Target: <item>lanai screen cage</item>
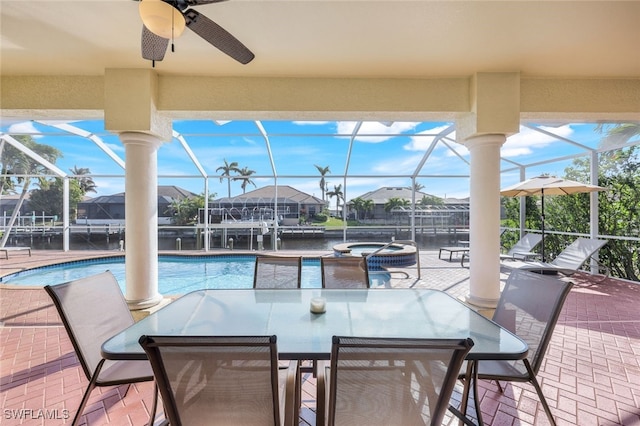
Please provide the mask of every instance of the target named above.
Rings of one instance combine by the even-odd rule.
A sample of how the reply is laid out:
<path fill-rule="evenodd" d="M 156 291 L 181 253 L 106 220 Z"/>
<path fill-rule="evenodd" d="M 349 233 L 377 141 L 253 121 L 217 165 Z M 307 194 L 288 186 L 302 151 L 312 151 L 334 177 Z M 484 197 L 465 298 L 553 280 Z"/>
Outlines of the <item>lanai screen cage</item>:
<path fill-rule="evenodd" d="M 469 153 L 463 145 L 456 143 L 454 124 L 449 122 L 355 122 L 232 121 L 221 124 L 212 120 L 178 120 L 173 123 L 173 140 L 158 149 L 158 185 L 178 185 L 207 198 L 242 193 L 241 189 L 271 185 L 279 188 L 253 201 L 246 199 L 235 203 L 233 196 L 211 202 L 207 209 L 225 209 L 228 220 L 295 219 L 301 214 L 320 213 L 325 205 L 332 215 L 345 219 L 348 212 L 344 207 L 362 194 L 383 186 L 413 188 L 442 199 L 467 197 L 469 193 Z M 116 194 L 124 190 L 124 151 L 118 136 L 104 130 L 104 123 L 99 120 L 87 121 L 34 121 L 4 126 L 0 131 L 3 192 L 0 196 L 0 206 L 6 202 L 5 193 L 20 197 L 39 189 L 39 178 L 58 179 L 68 184 L 92 180 L 98 192 L 85 194 L 90 197 Z M 561 174 L 576 158 L 590 163 L 591 176 L 597 176 L 599 156 L 603 153 L 640 144 L 637 138 L 617 144 L 602 145 L 603 137 L 594 124 L 577 123 L 555 124 L 551 127 L 535 123 L 523 123 L 519 133 L 508 138 L 501 150 L 502 187 L 517 182 L 529 176 L 547 173 Z M 404 209 L 398 209 L 392 215 L 414 229 L 421 227 L 467 226 L 469 213 L 450 207 L 421 207 L 417 199 Z M 70 218 L 70 210 L 44 211 L 45 216 L 59 218 L 54 225 L 67 240 L 79 225 Z M 20 213 L 16 202 L 1 230 L 5 235 L 20 232 Z M 294 187 L 315 198 L 310 203 L 281 194 L 282 187 Z M 226 174 L 220 170 L 225 161 L 237 164 L 237 171 Z M 61 154 L 55 158 L 45 155 L 44 146 L 53 148 Z M 59 197 L 69 200 L 71 191 L 66 188 Z M 50 248 L 68 248 L 68 243 L 58 243 Z"/>

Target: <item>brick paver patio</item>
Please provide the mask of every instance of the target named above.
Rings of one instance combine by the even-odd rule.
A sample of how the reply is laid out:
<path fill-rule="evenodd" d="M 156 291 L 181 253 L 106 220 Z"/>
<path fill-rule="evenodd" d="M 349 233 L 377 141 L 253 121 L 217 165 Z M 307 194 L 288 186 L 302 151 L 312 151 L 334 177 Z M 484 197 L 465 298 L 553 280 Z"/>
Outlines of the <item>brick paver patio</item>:
<path fill-rule="evenodd" d="M 576 285 L 565 303 L 539 378 L 558 425 L 640 425 L 640 284 L 615 279 L 595 280 L 589 274 L 579 273 L 570 278 Z M 46 293 L 41 288 L 12 288 L 0 286 L 0 401 L 2 408 L 0 425 L 58 425 L 70 423 L 87 383 L 57 313 Z M 508 384 L 503 395 L 494 383 L 480 382 L 481 407 L 486 425 L 547 425 L 548 421 L 530 384 Z M 152 398 L 152 384 L 131 385 L 126 397 L 121 397 L 126 387 L 95 389 L 85 410 L 84 425 L 142 425 L 148 422 L 148 413 Z M 437 288 L 462 298 L 468 291 L 468 269 L 461 267 L 459 261 L 438 260 L 437 251 L 421 253 L 421 280 L 416 280 L 416 268 L 406 270 L 413 278 L 396 281 L 398 287 L 413 286 Z M 71 259 L 87 253 L 35 251 L 32 257 L 12 255 L 9 260 L 0 260 L 0 274 L 66 257 Z M 303 405 L 300 415 L 300 425 L 315 425 L 315 381 L 309 374 L 304 379 Z M 459 400 L 459 388 L 453 398 Z"/>

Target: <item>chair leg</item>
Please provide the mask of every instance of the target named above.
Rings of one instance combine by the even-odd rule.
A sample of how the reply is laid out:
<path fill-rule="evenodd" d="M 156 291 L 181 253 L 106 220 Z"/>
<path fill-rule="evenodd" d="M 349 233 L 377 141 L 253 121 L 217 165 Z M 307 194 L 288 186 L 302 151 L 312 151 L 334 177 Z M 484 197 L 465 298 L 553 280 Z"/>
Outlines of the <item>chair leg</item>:
<path fill-rule="evenodd" d="M 467 408 L 469 395 L 469 387 L 471 384 L 471 378 L 473 374 L 473 369 L 472 371 L 473 366 L 471 361 L 467 362 L 467 366 L 465 378 L 463 381 L 464 386 L 463 387 L 463 392 L 461 398 L 461 403 L 460 410 L 463 415 L 466 415 Z"/>
<path fill-rule="evenodd" d="M 72 422 L 72 426 L 76 426 L 79 425 L 80 418 L 92 391 L 96 386 L 97 381 L 102 367 L 106 359 L 102 359 L 98 364 L 94 373 L 90 380 L 77 411 Z"/>
<path fill-rule="evenodd" d="M 158 397 L 159 391 L 157 383 L 154 381 L 154 396 L 153 401 L 152 410 L 150 414 L 150 419 L 149 426 L 153 426 L 155 421 L 156 413 L 157 409 Z"/>
<path fill-rule="evenodd" d="M 469 426 L 475 426 L 473 422 L 470 420 L 458 410 L 454 407 L 450 405 L 449 406 L 448 410 L 461 421 L 464 425 Z"/>
<path fill-rule="evenodd" d="M 474 361 L 472 367 L 473 374 L 471 379 L 473 383 L 474 401 L 476 412 L 476 416 L 478 421 L 478 425 L 480 426 L 484 425 L 480 405 L 480 399 L 478 389 L 478 365 L 479 361 Z"/>
<path fill-rule="evenodd" d="M 478 421 L 478 425 L 484 425 L 483 421 L 480 406 L 478 387 L 478 361 L 468 361 L 467 364 L 466 374 L 461 401 L 460 413 L 466 418 L 469 394 L 469 388 L 473 386 L 474 403 L 476 412 L 476 416 Z M 454 414 L 457 414 L 453 411 Z"/>
<path fill-rule="evenodd" d="M 126 397 L 131 386 L 131 384 L 129 383 L 125 385 L 126 387 L 126 388 L 123 394 L 122 393 L 122 398 Z"/>
<path fill-rule="evenodd" d="M 552 426 L 556 426 L 556 423 L 551 412 L 550 408 L 542 391 L 541 387 L 538 382 L 527 358 L 523 360 L 527 369 L 530 379 L 530 381 L 535 388 L 545 412 Z"/>

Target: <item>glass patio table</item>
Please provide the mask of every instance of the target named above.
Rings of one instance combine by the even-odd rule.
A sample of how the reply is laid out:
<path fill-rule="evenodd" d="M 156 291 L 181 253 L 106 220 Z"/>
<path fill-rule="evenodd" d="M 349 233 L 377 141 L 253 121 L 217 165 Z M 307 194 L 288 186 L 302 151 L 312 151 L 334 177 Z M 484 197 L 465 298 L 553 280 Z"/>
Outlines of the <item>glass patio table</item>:
<path fill-rule="evenodd" d="M 400 338 L 473 338 L 474 345 L 466 359 L 473 360 L 494 359 L 524 359 L 528 350 L 527 344 L 513 334 L 442 291 L 426 289 L 285 289 L 271 290 L 238 289 L 234 290 L 200 290 L 189 293 L 151 314 L 105 342 L 102 347 L 103 356 L 108 359 L 147 359 L 138 341 L 141 335 L 217 335 L 226 336 L 249 335 L 276 335 L 279 358 L 287 360 L 329 360 L 333 335 L 346 336 Z M 326 301 L 326 312 L 321 314 L 310 313 L 311 298 L 323 297 Z"/>
<path fill-rule="evenodd" d="M 524 358 L 529 350 L 527 344 L 513 334 L 442 291 L 426 289 L 239 289 L 235 290 L 198 290 L 185 295 L 146 317 L 105 342 L 102 347 L 102 355 L 108 359 L 147 359 L 138 341 L 142 335 L 276 335 L 279 358 L 285 360 L 329 360 L 333 336 L 381 337 L 390 338 L 472 338 L 474 345 L 466 358 L 471 361 L 490 359 L 518 360 Z M 326 299 L 326 313 L 318 314 L 310 312 L 311 300 L 319 297 Z M 473 384 L 474 396 L 478 390 L 472 361 L 467 367 L 467 376 Z"/>

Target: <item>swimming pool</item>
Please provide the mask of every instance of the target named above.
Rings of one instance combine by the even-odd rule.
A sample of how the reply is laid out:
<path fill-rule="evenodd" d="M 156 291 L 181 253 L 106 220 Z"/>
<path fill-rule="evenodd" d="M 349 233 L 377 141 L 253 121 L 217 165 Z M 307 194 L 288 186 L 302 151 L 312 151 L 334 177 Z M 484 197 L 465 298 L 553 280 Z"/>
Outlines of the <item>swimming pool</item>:
<path fill-rule="evenodd" d="M 158 291 L 165 295 L 181 294 L 200 289 L 221 289 L 252 288 L 255 262 L 255 256 L 246 255 L 174 256 L 160 254 L 158 264 Z M 124 256 L 111 257 L 77 261 L 42 267 L 20 272 L 0 278 L 0 284 L 30 286 L 41 286 L 61 283 L 85 277 L 109 270 L 114 274 L 124 293 L 126 284 Z M 320 260 L 316 258 L 304 258 L 301 275 L 301 288 L 321 288 Z M 389 279 L 387 274 L 376 274 L 371 277 L 371 286 L 383 285 Z"/>

